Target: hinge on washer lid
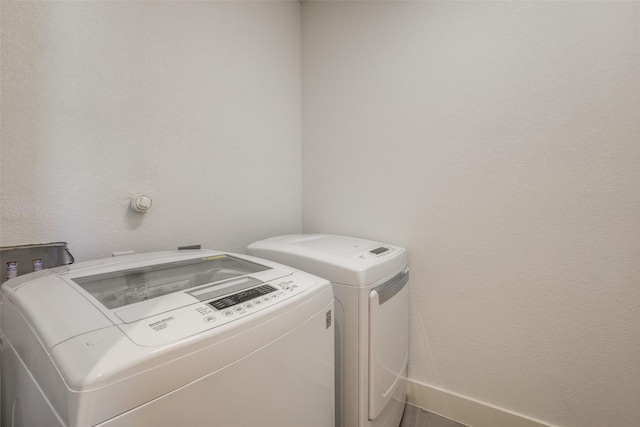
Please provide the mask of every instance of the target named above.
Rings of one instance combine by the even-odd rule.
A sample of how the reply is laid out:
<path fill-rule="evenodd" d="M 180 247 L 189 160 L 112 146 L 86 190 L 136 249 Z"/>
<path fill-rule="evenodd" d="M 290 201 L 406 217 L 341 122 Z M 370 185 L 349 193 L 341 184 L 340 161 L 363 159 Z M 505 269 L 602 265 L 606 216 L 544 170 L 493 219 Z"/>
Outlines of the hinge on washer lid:
<path fill-rule="evenodd" d="M 199 250 L 201 249 L 201 245 L 199 244 L 196 244 L 192 245 L 182 246 L 178 247 L 178 250 Z"/>

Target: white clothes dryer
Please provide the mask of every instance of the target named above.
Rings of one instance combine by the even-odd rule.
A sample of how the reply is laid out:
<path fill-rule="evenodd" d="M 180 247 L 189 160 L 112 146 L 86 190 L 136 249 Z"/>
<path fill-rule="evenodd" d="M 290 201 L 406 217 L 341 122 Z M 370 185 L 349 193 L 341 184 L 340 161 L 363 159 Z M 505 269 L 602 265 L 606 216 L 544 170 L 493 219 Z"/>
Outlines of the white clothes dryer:
<path fill-rule="evenodd" d="M 406 249 L 397 246 L 361 239 L 343 236 L 318 234 L 279 236 L 253 243 L 247 248 L 250 254 L 279 262 L 328 279 L 332 282 L 335 298 L 336 324 L 336 427 L 398 427 L 401 421 L 406 400 L 406 378 L 408 358 L 409 288 L 409 274 Z"/>
<path fill-rule="evenodd" d="M 21 276 L 2 285 L 2 384 L 1 411 L 3 427 L 69 426 L 136 427 L 156 426 L 293 427 L 305 426 L 328 427 L 334 426 L 334 325 L 332 288 L 329 281 L 256 257 L 205 250 L 190 250 L 130 255 L 80 263 Z"/>

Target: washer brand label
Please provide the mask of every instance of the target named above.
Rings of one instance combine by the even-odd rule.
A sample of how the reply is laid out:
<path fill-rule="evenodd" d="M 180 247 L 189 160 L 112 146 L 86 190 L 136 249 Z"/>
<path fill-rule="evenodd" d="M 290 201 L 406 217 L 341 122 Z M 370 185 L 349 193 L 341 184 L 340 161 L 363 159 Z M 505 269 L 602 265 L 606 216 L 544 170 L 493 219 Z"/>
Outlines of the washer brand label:
<path fill-rule="evenodd" d="M 170 316 L 170 317 L 163 319 L 157 321 L 150 324 L 149 325 L 153 330 L 158 331 L 162 330 L 167 328 L 169 320 L 170 321 L 171 321 L 175 320 L 174 316 Z"/>

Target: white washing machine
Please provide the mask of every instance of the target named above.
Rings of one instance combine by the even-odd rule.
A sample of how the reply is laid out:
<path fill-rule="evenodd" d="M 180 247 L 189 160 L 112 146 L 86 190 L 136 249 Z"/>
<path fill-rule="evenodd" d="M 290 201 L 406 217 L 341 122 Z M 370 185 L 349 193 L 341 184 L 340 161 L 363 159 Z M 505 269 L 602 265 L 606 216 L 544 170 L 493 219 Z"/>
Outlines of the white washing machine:
<path fill-rule="evenodd" d="M 252 243 L 248 248 L 248 253 L 279 262 L 328 279 L 332 282 L 335 297 L 336 325 L 336 425 L 340 427 L 396 427 L 400 424 L 406 399 L 406 375 L 408 358 L 409 288 L 409 271 L 407 265 L 407 254 L 404 248 L 372 241 L 336 235 L 311 234 L 280 236 Z"/>
<path fill-rule="evenodd" d="M 260 258 L 206 250 L 192 250 L 131 255 L 75 264 L 21 276 L 5 283 L 2 288 L 2 427 L 107 426 L 111 427 L 180 426 L 269 427 L 334 426 L 334 332 L 332 287 L 328 281 Z"/>

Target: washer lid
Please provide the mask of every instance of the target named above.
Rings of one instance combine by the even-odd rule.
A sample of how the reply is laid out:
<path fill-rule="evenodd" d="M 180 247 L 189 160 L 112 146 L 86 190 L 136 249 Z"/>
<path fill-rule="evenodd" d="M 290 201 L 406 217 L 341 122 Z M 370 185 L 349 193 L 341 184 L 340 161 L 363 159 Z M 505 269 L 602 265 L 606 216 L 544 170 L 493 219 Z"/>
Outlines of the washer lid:
<path fill-rule="evenodd" d="M 161 263 L 105 272 L 103 273 L 72 277 L 71 280 L 77 284 L 108 309 L 116 309 L 140 302 L 156 298 L 179 291 L 183 291 L 206 284 L 215 283 L 266 270 L 271 268 L 227 254 L 204 254 L 205 256 L 194 258 L 175 260 Z"/>
<path fill-rule="evenodd" d="M 185 307 L 194 307 L 211 300 L 290 275 L 296 270 L 257 259 L 238 255 L 206 250 L 183 252 L 162 252 L 133 255 L 89 261 L 26 275 L 16 282 L 8 281 L 2 287 L 3 296 L 14 304 L 33 329 L 47 350 L 73 337 L 116 325 L 131 324 L 166 313 L 170 313 Z"/>
<path fill-rule="evenodd" d="M 405 267 L 407 263 L 407 257 L 405 248 L 369 240 L 345 236 L 321 234 L 298 234 L 279 236 L 253 243 L 247 248 L 250 254 L 282 263 L 325 278 L 334 283 L 360 287 L 365 287 L 395 273 Z"/>

